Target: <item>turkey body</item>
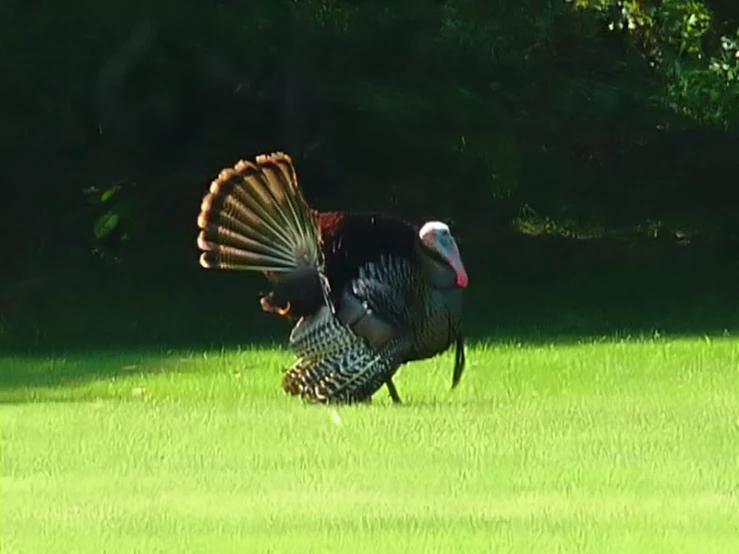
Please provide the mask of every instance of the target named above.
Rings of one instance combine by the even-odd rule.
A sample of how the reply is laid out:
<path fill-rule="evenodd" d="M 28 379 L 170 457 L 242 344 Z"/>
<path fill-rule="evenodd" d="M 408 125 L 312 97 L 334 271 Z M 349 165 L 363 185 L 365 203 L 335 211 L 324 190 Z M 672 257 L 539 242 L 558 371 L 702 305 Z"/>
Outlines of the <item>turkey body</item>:
<path fill-rule="evenodd" d="M 452 385 L 457 385 L 464 367 L 464 347 L 462 329 L 462 293 L 468 281 L 455 244 L 445 225 L 435 221 L 420 227 L 387 215 L 356 212 L 318 212 L 307 206 L 300 192 L 290 158 L 283 154 L 257 157 L 257 163 L 241 162 L 232 170 L 224 170 L 213 183 L 201 206 L 199 246 L 204 251 L 200 261 L 203 267 L 262 271 L 272 283 L 272 290 L 261 299 L 262 308 L 296 321 L 289 342 L 298 360 L 283 376 L 284 391 L 314 402 L 360 402 L 368 400 L 386 383 L 394 401 L 400 401 L 391 379 L 402 364 L 435 356 L 456 345 L 457 351 Z"/>

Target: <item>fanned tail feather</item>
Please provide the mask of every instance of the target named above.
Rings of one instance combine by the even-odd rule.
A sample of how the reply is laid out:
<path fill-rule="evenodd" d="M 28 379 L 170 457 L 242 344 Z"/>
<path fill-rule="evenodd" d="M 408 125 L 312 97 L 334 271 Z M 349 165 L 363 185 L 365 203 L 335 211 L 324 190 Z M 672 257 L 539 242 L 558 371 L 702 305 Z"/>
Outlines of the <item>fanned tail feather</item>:
<path fill-rule="evenodd" d="M 298 187 L 295 171 L 289 156 L 282 153 L 257 156 L 256 163 L 241 160 L 232 168 L 224 169 L 211 184 L 208 194 L 203 199 L 197 222 L 200 229 L 197 245 L 203 251 L 200 261 L 202 267 L 284 273 L 304 265 L 319 267 L 322 262 L 319 247 L 320 236 L 314 214 L 305 201 Z"/>
<path fill-rule="evenodd" d="M 328 308 L 322 308 L 314 316 L 301 320 L 292 332 L 290 344 L 299 360 L 286 372 L 283 381 L 284 390 L 293 395 L 301 395 L 306 401 L 323 403 L 346 402 L 361 402 L 370 398 L 399 367 L 402 354 L 410 345 L 409 340 L 404 338 L 395 339 L 379 350 L 373 350 L 348 327 L 333 317 Z"/>

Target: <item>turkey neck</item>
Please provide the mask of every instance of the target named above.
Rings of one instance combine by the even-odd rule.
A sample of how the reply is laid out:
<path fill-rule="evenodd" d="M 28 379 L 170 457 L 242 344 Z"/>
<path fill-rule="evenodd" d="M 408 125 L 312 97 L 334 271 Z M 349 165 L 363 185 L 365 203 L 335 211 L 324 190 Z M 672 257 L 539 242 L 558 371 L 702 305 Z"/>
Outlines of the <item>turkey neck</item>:
<path fill-rule="evenodd" d="M 416 255 L 421 272 L 425 280 L 431 288 L 442 290 L 447 289 L 454 289 L 461 290 L 456 287 L 456 273 L 450 265 L 429 250 L 418 241 L 416 245 Z"/>
<path fill-rule="evenodd" d="M 417 248 L 417 257 L 420 272 L 427 287 L 425 306 L 425 313 L 421 324 L 415 333 L 414 350 L 411 359 L 421 358 L 442 352 L 449 347 L 461 331 L 462 311 L 462 294 L 463 290 L 456 286 L 456 273 L 447 263 L 426 249 L 423 245 L 419 244 Z"/>
<path fill-rule="evenodd" d="M 434 300 L 432 304 L 439 304 L 436 309 L 442 311 L 446 311 L 450 320 L 450 325 L 457 328 L 460 323 L 462 315 L 462 290 L 456 284 L 456 273 L 452 267 L 419 243 L 416 247 L 420 271 L 430 290 L 430 294 Z"/>

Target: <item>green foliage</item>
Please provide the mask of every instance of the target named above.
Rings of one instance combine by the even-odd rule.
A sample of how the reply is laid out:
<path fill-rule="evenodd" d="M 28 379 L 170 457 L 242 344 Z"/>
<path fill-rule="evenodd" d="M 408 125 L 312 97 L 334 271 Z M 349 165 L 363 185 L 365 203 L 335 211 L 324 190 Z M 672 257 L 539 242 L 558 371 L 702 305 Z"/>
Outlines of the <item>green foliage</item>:
<path fill-rule="evenodd" d="M 118 214 L 111 210 L 110 210 L 96 220 L 93 228 L 96 239 L 102 239 L 113 231 L 118 224 L 119 220 Z"/>
<path fill-rule="evenodd" d="M 92 231 L 95 239 L 93 252 L 102 260 L 121 262 L 122 247 L 131 239 L 131 233 L 136 231 L 135 212 L 134 203 L 131 198 L 131 190 L 133 186 L 129 183 L 117 183 L 102 191 L 95 187 L 91 187 L 84 191 L 90 202 L 96 209 L 96 214 L 92 227 Z"/>
<path fill-rule="evenodd" d="M 738 111 L 736 23 L 728 8 L 695 0 L 644 1 L 580 0 L 571 3 L 545 0 L 356 2 L 332 0 L 176 3 L 170 0 L 155 3 L 85 0 L 74 5 L 7 3 L 2 4 L 0 66 L 8 84 L 0 93 L 0 105 L 6 108 L 0 135 L 7 160 L 8 183 L 23 183 L 4 206 L 8 224 L 28 228 L 25 247 L 11 251 L 17 262 L 35 256 L 41 243 L 47 253 L 98 248 L 88 242 L 91 234 L 103 242 L 124 234 L 133 242 L 131 251 L 190 257 L 194 215 L 207 183 L 221 167 L 262 151 L 282 149 L 292 153 L 310 199 L 327 208 L 355 207 L 396 211 L 411 217 L 450 217 L 462 225 L 490 230 L 507 226 L 526 204 L 557 218 L 566 207 L 604 220 L 633 218 L 662 217 L 658 202 L 646 203 L 638 196 L 661 195 L 630 175 L 640 147 L 670 139 L 654 129 L 734 128 Z M 80 184 L 93 182 L 106 191 L 116 182 L 136 182 L 135 193 L 111 196 L 93 210 L 79 197 Z M 32 204 L 38 194 L 49 208 L 22 215 L 7 206 Z M 660 172 L 664 181 L 679 181 L 684 170 L 668 168 Z M 41 163 L 52 169 L 53 178 L 28 168 Z M 701 202 L 726 206 L 729 202 L 705 195 Z M 646 169 L 664 166 L 655 160 Z"/>
<path fill-rule="evenodd" d="M 739 117 L 739 83 L 736 78 L 739 67 L 739 49 L 736 41 L 739 31 L 739 21 L 718 21 L 710 6 L 702 0 L 627 1 L 617 0 L 575 0 L 576 7 L 598 11 L 610 30 L 625 32 L 633 47 L 641 51 L 662 81 L 664 87 L 657 99 L 685 120 L 696 122 L 701 125 L 727 128 L 735 125 Z"/>

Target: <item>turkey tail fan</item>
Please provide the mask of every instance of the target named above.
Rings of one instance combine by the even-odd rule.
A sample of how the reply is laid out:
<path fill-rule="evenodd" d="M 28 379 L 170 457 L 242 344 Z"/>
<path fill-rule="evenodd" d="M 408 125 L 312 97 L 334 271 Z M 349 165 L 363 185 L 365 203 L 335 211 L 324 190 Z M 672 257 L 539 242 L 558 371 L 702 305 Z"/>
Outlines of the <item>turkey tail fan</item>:
<path fill-rule="evenodd" d="M 257 156 L 256 163 L 241 160 L 232 168 L 224 169 L 212 183 L 202 202 L 197 222 L 201 230 L 197 240 L 198 247 L 203 251 L 199 261 L 202 267 L 280 273 L 288 272 L 300 266 L 320 267 L 322 263 L 319 245 L 320 235 L 314 215 L 299 190 L 295 171 L 289 156 L 283 153 Z"/>
<path fill-rule="evenodd" d="M 460 381 L 465 367 L 465 352 L 464 337 L 461 332 L 457 335 L 455 347 L 455 363 L 453 373 L 451 390 L 452 389 L 456 388 Z"/>

